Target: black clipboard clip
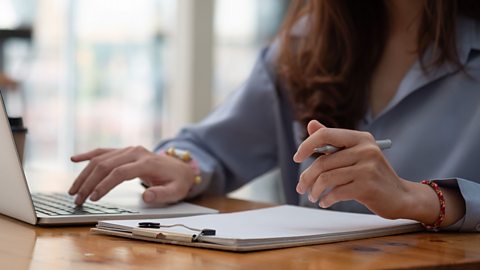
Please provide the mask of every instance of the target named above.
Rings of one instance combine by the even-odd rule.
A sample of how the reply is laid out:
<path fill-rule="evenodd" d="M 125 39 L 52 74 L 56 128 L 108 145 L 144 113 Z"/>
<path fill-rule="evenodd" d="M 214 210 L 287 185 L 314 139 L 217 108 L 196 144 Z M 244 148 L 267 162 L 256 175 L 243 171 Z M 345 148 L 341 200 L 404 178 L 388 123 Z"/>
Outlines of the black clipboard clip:
<path fill-rule="evenodd" d="M 198 234 L 193 234 L 192 237 L 192 242 L 198 241 L 199 237 L 204 236 L 215 236 L 216 234 L 216 230 L 214 229 L 205 228 L 201 229 L 195 228 L 181 224 L 177 224 L 161 225 L 160 223 L 156 222 L 139 222 L 138 225 L 139 228 L 154 229 L 168 228 L 175 227 L 182 227 L 192 231 L 198 232 Z"/>

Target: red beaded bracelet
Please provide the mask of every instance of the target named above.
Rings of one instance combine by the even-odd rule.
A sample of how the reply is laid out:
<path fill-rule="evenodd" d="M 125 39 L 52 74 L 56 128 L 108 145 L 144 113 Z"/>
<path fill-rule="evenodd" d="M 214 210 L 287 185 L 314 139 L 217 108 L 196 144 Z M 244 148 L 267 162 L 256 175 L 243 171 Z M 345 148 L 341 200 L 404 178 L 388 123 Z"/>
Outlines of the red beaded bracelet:
<path fill-rule="evenodd" d="M 428 185 L 434 190 L 438 197 L 440 204 L 440 211 L 439 215 L 437 219 L 433 224 L 429 225 L 422 223 L 422 225 L 427 229 L 437 231 L 441 224 L 445 219 L 446 214 L 445 213 L 445 208 L 446 210 L 445 203 L 445 199 L 442 191 L 438 185 L 434 181 L 428 180 L 424 180 L 420 183 Z"/>

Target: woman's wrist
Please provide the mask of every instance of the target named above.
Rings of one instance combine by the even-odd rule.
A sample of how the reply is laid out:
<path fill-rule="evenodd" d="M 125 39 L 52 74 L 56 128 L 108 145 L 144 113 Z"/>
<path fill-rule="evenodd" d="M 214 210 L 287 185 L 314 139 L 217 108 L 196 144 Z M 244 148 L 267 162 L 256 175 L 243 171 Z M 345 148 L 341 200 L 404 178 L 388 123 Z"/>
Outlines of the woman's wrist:
<path fill-rule="evenodd" d="M 188 165 L 189 170 L 194 173 L 193 174 L 193 182 L 190 187 L 191 190 L 195 185 L 199 185 L 202 181 L 201 173 L 198 162 L 194 159 L 189 151 L 173 148 L 175 147 L 171 147 L 164 151 L 165 156 L 166 155 L 175 158 L 182 161 L 185 165 Z M 188 179 L 192 179 L 190 176 Z"/>
<path fill-rule="evenodd" d="M 441 200 L 435 189 L 428 185 L 414 182 L 406 181 L 408 193 L 405 200 L 405 208 L 400 217 L 415 220 L 430 225 L 436 223 L 441 215 Z M 445 206 L 445 212 L 443 220 L 439 225 L 441 227 L 445 227 L 454 224 L 465 215 L 465 202 L 458 188 L 450 188 L 440 187 L 442 193 Z"/>
<path fill-rule="evenodd" d="M 440 214 L 440 204 L 437 193 L 429 186 L 424 184 L 404 180 L 405 182 L 407 192 L 404 198 L 404 202 L 405 206 L 401 214 L 401 218 L 416 220 L 424 224 L 433 224 L 438 218 Z"/>

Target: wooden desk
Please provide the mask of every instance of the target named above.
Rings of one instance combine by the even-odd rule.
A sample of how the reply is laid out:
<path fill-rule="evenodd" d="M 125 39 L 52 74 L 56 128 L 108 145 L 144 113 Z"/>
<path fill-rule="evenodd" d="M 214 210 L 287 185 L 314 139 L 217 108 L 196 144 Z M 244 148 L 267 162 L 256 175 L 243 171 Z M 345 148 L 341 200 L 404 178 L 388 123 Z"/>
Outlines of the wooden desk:
<path fill-rule="evenodd" d="M 432 269 L 441 266 L 442 269 L 480 269 L 480 234 L 440 233 L 420 233 L 304 247 L 247 253 L 235 253 L 158 244 L 90 234 L 89 227 L 44 228 L 31 226 L 0 215 L 0 269 L 178 269 L 340 269 L 388 269 L 411 268 Z M 223 212 L 260 208 L 268 205 L 224 198 L 206 198 L 194 201 L 199 204 L 218 209 Z"/>

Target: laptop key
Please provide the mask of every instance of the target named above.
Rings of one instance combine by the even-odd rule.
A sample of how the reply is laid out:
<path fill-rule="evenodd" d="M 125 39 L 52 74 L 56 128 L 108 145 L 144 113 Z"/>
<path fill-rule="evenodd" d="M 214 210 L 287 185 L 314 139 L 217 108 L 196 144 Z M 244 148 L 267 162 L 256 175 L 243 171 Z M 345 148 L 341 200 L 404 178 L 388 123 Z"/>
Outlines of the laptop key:
<path fill-rule="evenodd" d="M 88 202 L 85 203 L 81 206 L 77 206 L 73 201 L 73 197 L 65 194 L 56 193 L 50 194 L 41 194 L 37 193 L 32 195 L 33 200 L 36 208 L 41 208 L 45 213 L 43 214 L 54 215 L 73 215 L 96 214 L 113 214 L 134 213 L 138 213 L 137 211 L 133 211 L 128 209 L 123 209 L 116 207 L 108 205 L 104 205 L 96 203 L 95 204 Z"/>
<path fill-rule="evenodd" d="M 48 215 L 50 216 L 54 216 L 58 214 L 48 211 L 37 208 L 35 209 L 37 213 L 42 214 Z"/>
<path fill-rule="evenodd" d="M 60 209 L 43 204 L 38 202 L 34 202 L 35 208 L 38 209 L 45 211 L 47 211 L 50 213 L 60 215 L 66 215 L 71 214 L 71 213 L 62 209 Z"/>

